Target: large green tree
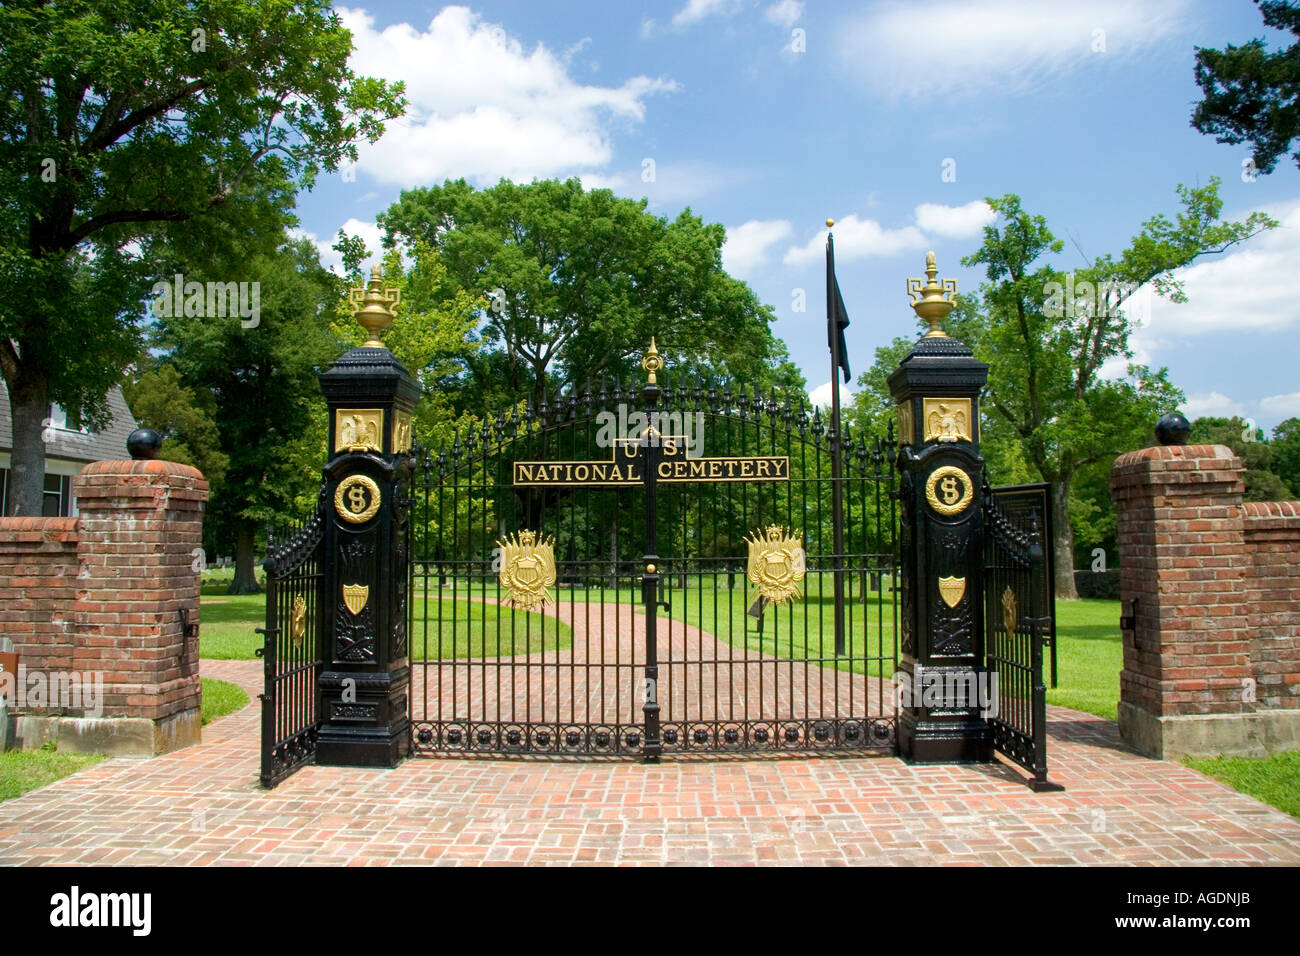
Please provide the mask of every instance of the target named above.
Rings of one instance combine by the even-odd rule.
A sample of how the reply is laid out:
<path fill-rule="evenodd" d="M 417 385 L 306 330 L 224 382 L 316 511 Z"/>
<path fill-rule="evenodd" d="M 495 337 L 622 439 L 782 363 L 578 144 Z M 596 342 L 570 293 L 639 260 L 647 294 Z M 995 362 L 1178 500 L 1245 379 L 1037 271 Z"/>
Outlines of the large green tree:
<path fill-rule="evenodd" d="M 539 404 L 557 372 L 578 385 L 630 369 L 630 363 L 656 335 L 660 350 L 701 364 L 706 355 L 713 370 L 754 380 L 779 367 L 783 359 L 769 329 L 773 316 L 746 284 L 727 275 L 720 264 L 725 229 L 684 212 L 671 221 L 647 212 L 646 201 L 618 198 L 610 190 L 584 190 L 578 179 L 521 184 L 506 182 L 478 191 L 461 180 L 403 192 L 398 202 L 378 218 L 388 243 L 410 248 L 420 240 L 437 249 L 451 276 L 471 295 L 487 297 L 480 315 L 485 349 L 469 363 L 485 408 L 498 407 L 526 394 Z"/>
<path fill-rule="evenodd" d="M 1244 501 L 1274 501 L 1290 499 L 1291 491 L 1286 482 L 1278 473 L 1273 443 L 1267 441 L 1262 430 L 1238 417 L 1207 417 L 1199 418 L 1192 422 L 1190 441 L 1195 444 L 1216 444 L 1228 446 L 1241 460 L 1243 467 Z"/>
<path fill-rule="evenodd" d="M 215 540 L 234 547 L 236 566 L 230 593 L 250 593 L 258 589 L 255 574 L 255 550 L 259 532 L 268 521 L 301 512 L 303 502 L 314 499 L 324 458 L 325 414 L 317 374 L 339 355 L 341 344 L 330 328 L 331 317 L 343 291 L 343 282 L 322 267 L 315 247 L 307 239 L 293 239 L 271 253 L 243 256 L 240 266 L 262 289 L 257 325 L 248 327 L 237 315 L 224 318 L 178 315 L 158 317 L 155 337 L 161 382 L 172 377 L 162 369 L 172 367 L 185 387 L 212 404 L 226 471 L 207 512 Z M 219 275 L 230 265 L 215 261 L 207 267 Z M 189 271 L 203 280 L 204 268 L 195 263 Z M 141 379 L 147 394 L 152 383 Z"/>
<path fill-rule="evenodd" d="M 1242 222 L 1222 221 L 1217 179 L 1199 188 L 1178 187 L 1182 208 L 1175 218 L 1153 215 L 1119 257 L 1104 255 L 1067 275 L 1043 260 L 1063 249 L 1043 218 L 1026 212 L 1015 194 L 988 200 L 998 219 L 985 229 L 983 245 L 962 264 L 984 266 L 987 280 L 975 296 L 965 296 L 949 320 L 950 330 L 992 366 L 985 396 L 986 434 L 996 443 L 1000 436 L 1013 437 L 1038 479 L 1052 482 L 1058 596 L 1074 597 L 1074 535 L 1070 505 L 1077 470 L 1142 445 L 1159 413 L 1173 409 L 1182 396 L 1168 380 L 1166 372 L 1132 362 L 1130 300 L 1145 287 L 1176 302 L 1187 298 L 1174 271 L 1206 255 L 1222 251 L 1277 223 L 1257 212 Z M 1119 363 L 1127 364 L 1127 373 L 1115 374 Z"/>
<path fill-rule="evenodd" d="M 1300 133 L 1300 42 L 1271 53 L 1261 37 L 1240 46 L 1228 45 L 1224 49 L 1196 48 L 1195 77 L 1204 97 L 1194 108 L 1190 124 L 1202 134 L 1214 135 L 1218 142 L 1236 144 L 1247 142 L 1253 146 L 1252 162 L 1257 172 L 1271 173 L 1280 157 L 1288 151 Z M 1266 26 L 1300 36 L 1300 10 L 1295 3 L 1276 0 L 1256 0 Z M 1300 149 L 1291 155 L 1300 167 Z"/>
<path fill-rule="evenodd" d="M 1300 418 L 1292 417 L 1281 422 L 1274 428 L 1270 444 L 1272 451 L 1272 469 L 1287 485 L 1292 497 L 1300 497 Z"/>
<path fill-rule="evenodd" d="M 68 0 L 0 3 L 0 366 L 13 410 L 12 513 L 39 514 L 44 463 L 41 423 L 52 400 L 98 425 L 106 419 L 105 395 L 140 351 L 143 296 L 152 281 L 157 241 L 165 237 L 213 247 L 255 232 L 274 243 L 284 224 L 284 203 L 266 203 L 268 193 L 290 191 L 355 156 L 356 138 L 377 139 L 386 120 L 402 112 L 401 87 L 354 75 L 347 65 L 352 40 L 326 0 Z M 234 273 L 209 277 L 221 281 L 249 281 L 241 264 L 233 261 Z"/>

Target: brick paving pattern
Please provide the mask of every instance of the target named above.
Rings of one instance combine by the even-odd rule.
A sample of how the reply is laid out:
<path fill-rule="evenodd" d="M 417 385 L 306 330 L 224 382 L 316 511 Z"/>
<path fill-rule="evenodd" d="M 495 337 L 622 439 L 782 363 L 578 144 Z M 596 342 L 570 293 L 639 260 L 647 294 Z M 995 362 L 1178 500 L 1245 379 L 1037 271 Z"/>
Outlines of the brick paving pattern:
<path fill-rule="evenodd" d="M 633 762 L 482 759 L 414 759 L 391 771 L 307 766 L 271 793 L 257 789 L 259 704 L 205 727 L 203 744 L 151 760 L 114 759 L 0 805 L 0 864 L 246 865 L 519 864 L 1300 864 L 1300 821 L 1180 765 L 1141 758 L 1121 745 L 1114 724 L 1073 711 L 1049 707 L 1051 777 L 1068 787 L 1065 793 L 1034 795 L 1008 765 L 912 767 L 893 757 L 802 757 L 736 760 L 674 759 L 653 767 Z M 260 661 L 203 661 L 203 674 L 260 691 Z"/>

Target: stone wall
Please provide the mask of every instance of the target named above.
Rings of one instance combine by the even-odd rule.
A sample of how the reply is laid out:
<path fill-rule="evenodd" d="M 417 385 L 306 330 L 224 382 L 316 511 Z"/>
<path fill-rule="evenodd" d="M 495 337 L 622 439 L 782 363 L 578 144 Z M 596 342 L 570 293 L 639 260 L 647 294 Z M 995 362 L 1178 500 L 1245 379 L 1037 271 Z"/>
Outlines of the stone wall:
<path fill-rule="evenodd" d="M 1129 453 L 1116 460 L 1109 479 L 1118 510 L 1118 532 L 1121 555 L 1121 612 L 1133 625 L 1123 630 L 1123 665 L 1118 719 L 1122 736 L 1143 753 L 1169 758 L 1226 754 L 1257 755 L 1300 747 L 1300 710 L 1296 710 L 1300 681 L 1300 658 L 1297 654 L 1297 611 L 1300 607 L 1300 566 L 1296 565 L 1300 528 L 1295 502 L 1260 506 L 1243 503 L 1242 463 L 1223 445 L 1169 445 Z"/>
<path fill-rule="evenodd" d="M 21 697 L 11 700 L 17 745 L 32 749 L 53 738 L 63 751 L 156 754 L 198 742 L 200 689 L 198 666 L 199 575 L 193 563 L 202 538 L 202 513 L 209 486 L 197 469 L 169 462 L 141 460 L 92 462 L 72 483 L 79 510 L 78 518 L 0 518 L 0 636 L 10 641 L 26 677 Z"/>

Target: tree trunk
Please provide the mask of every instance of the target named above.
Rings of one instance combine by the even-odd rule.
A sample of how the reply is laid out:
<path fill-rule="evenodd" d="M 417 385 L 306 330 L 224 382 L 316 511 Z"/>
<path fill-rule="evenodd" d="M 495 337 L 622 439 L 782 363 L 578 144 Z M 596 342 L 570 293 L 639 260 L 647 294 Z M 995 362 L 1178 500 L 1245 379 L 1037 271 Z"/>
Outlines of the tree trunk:
<path fill-rule="evenodd" d="M 1053 482 L 1051 488 L 1052 519 L 1055 541 L 1053 542 L 1054 552 L 1056 595 L 1058 599 L 1077 599 L 1077 593 L 1073 572 L 1074 556 L 1073 533 L 1069 518 L 1069 477 Z"/>
<path fill-rule="evenodd" d="M 18 378 L 9 389 L 13 436 L 8 497 L 8 513 L 13 516 L 40 516 L 42 512 L 46 450 L 42 435 L 49 408 L 48 385 L 44 380 L 20 371 Z"/>
<path fill-rule="evenodd" d="M 232 595 L 260 593 L 261 589 L 257 582 L 255 572 L 255 523 L 250 521 L 241 521 L 238 525 L 236 536 L 235 572 L 231 585 L 226 593 Z"/>

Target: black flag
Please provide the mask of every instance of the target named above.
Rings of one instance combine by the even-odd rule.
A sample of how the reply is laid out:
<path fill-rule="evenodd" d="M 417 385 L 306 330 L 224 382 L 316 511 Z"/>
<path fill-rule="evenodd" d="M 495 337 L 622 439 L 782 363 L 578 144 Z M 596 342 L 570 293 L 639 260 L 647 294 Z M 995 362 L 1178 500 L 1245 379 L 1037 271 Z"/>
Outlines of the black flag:
<path fill-rule="evenodd" d="M 851 376 L 845 341 L 844 330 L 850 322 L 840 292 L 834 269 L 833 237 L 829 233 L 826 247 L 827 263 L 826 290 L 828 345 L 834 360 L 842 370 L 845 384 L 850 381 Z M 835 364 L 831 368 L 834 376 Z"/>

